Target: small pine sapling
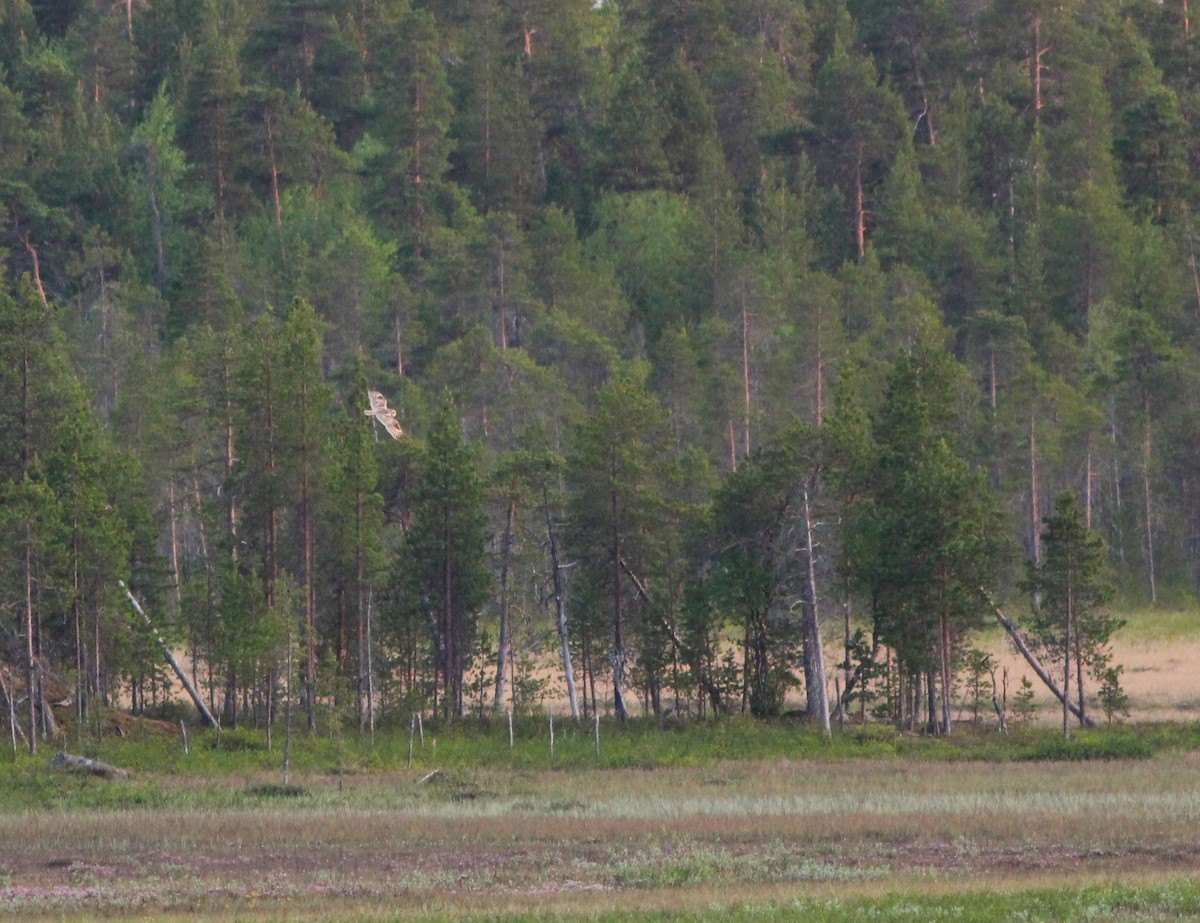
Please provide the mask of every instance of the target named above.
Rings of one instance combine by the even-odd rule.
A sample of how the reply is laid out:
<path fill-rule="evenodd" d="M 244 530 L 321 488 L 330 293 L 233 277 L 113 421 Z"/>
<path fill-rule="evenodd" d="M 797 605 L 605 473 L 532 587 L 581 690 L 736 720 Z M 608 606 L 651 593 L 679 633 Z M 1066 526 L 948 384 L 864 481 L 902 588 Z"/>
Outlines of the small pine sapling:
<path fill-rule="evenodd" d="M 1032 721 L 1036 708 L 1033 684 L 1027 676 L 1023 676 L 1021 682 L 1019 690 L 1014 693 L 1012 709 L 1014 718 L 1018 724 L 1025 725 Z"/>
<path fill-rule="evenodd" d="M 1111 656 L 1105 655 L 1096 658 L 1092 666 L 1094 676 L 1100 683 L 1098 694 L 1101 707 L 1110 726 L 1116 716 L 1128 717 L 1130 700 L 1120 681 L 1123 665 L 1111 665 Z"/>

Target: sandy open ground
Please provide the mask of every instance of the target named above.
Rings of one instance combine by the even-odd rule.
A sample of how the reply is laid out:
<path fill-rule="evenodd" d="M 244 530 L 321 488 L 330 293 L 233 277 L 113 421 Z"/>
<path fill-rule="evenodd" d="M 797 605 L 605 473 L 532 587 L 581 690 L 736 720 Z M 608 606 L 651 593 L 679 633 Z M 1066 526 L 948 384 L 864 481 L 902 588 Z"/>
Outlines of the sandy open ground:
<path fill-rule="evenodd" d="M 1200 715 L 1200 641 L 1177 641 L 1168 643 L 1145 642 L 1131 645 L 1118 645 L 1115 652 L 1118 663 L 1124 664 L 1123 684 L 1131 698 L 1132 717 L 1142 720 L 1196 720 Z"/>
<path fill-rule="evenodd" d="M 1125 642 L 1119 641 L 1113 645 L 1114 662 L 1125 667 L 1120 680 L 1130 699 L 1129 721 L 1193 721 L 1200 717 L 1200 641 L 1189 640 Z M 1010 699 L 1025 675 L 1033 682 L 1038 703 L 1037 721 L 1056 721 L 1060 712 L 1060 706 L 1020 656 L 1014 652 L 1009 643 L 993 645 L 1001 663 L 1009 668 L 1010 682 Z"/>

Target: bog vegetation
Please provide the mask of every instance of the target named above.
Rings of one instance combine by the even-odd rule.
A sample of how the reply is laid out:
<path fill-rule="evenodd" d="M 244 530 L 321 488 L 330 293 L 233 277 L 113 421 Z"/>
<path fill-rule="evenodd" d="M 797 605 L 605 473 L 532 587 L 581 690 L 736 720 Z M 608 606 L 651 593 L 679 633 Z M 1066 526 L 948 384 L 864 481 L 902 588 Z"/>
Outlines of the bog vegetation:
<path fill-rule="evenodd" d="M 801 702 L 817 725 L 874 717 L 947 736 L 967 691 L 1006 724 L 1024 694 L 974 642 L 998 602 L 1062 705 L 1064 731 L 1126 710 L 1110 604 L 1192 600 L 1200 575 L 1200 343 L 1196 224 L 1200 69 L 1186 5 L 1143 0 L 981 2 L 468 0 L 218 0 L 131 2 L 2 0 L 0 13 L 0 631 L 0 722 L 31 751 L 66 719 L 85 729 L 110 705 L 169 717 L 182 682 L 213 726 L 315 734 L 480 711 L 530 713 L 551 693 L 574 715 L 775 716 Z"/>
<path fill-rule="evenodd" d="M 263 730 L 196 734 L 186 754 L 177 736 L 155 734 L 147 722 L 93 746 L 97 755 L 131 767 L 131 777 L 115 781 L 46 772 L 42 757 L 0 758 L 0 818 L 13 835 L 0 839 L 0 919 L 417 920 L 667 920 L 768 919 L 1145 920 L 1194 918 L 1200 911 L 1194 830 L 1200 811 L 1194 780 L 1196 731 L 1178 726 L 1081 732 L 1069 743 L 1053 728 L 998 734 L 908 735 L 878 723 L 827 739 L 818 729 L 782 728 L 738 716 L 666 732 L 641 719 L 603 721 L 601 753 L 595 753 L 590 733 L 563 727 L 552 754 L 543 722 L 520 724 L 511 749 L 503 723 L 453 722 L 416 743 L 410 766 L 404 734 L 381 734 L 374 748 L 360 735 L 305 735 L 294 741 L 295 773 L 286 785 L 279 780 L 279 748 L 269 752 Z M 1073 748 L 1076 756 L 1105 758 L 1103 765 L 1054 758 Z"/>

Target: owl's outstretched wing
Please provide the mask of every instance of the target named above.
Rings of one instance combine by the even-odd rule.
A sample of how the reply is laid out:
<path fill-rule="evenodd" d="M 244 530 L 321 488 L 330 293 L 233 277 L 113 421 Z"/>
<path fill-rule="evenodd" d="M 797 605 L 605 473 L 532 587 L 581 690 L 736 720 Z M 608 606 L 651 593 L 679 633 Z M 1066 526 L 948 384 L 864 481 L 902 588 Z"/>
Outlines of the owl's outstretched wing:
<path fill-rule="evenodd" d="M 365 415 L 373 417 L 380 423 L 392 438 L 398 440 L 405 435 L 396 418 L 396 412 L 387 406 L 387 400 L 381 392 L 373 389 L 368 389 L 368 398 L 370 409 L 364 411 Z"/>

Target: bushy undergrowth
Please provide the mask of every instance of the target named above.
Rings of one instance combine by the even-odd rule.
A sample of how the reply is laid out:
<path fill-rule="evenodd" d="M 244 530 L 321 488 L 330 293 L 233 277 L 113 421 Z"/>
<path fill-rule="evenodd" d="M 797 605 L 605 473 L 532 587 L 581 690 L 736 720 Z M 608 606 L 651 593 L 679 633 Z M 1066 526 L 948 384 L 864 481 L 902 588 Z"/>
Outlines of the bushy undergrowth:
<path fill-rule="evenodd" d="M 46 760 L 24 756 L 0 762 L 0 803 L 9 811 L 40 809 L 58 810 L 103 808 L 112 809 L 126 809 L 155 807 L 166 803 L 167 798 L 156 783 L 146 780 L 113 781 L 48 771 Z"/>

